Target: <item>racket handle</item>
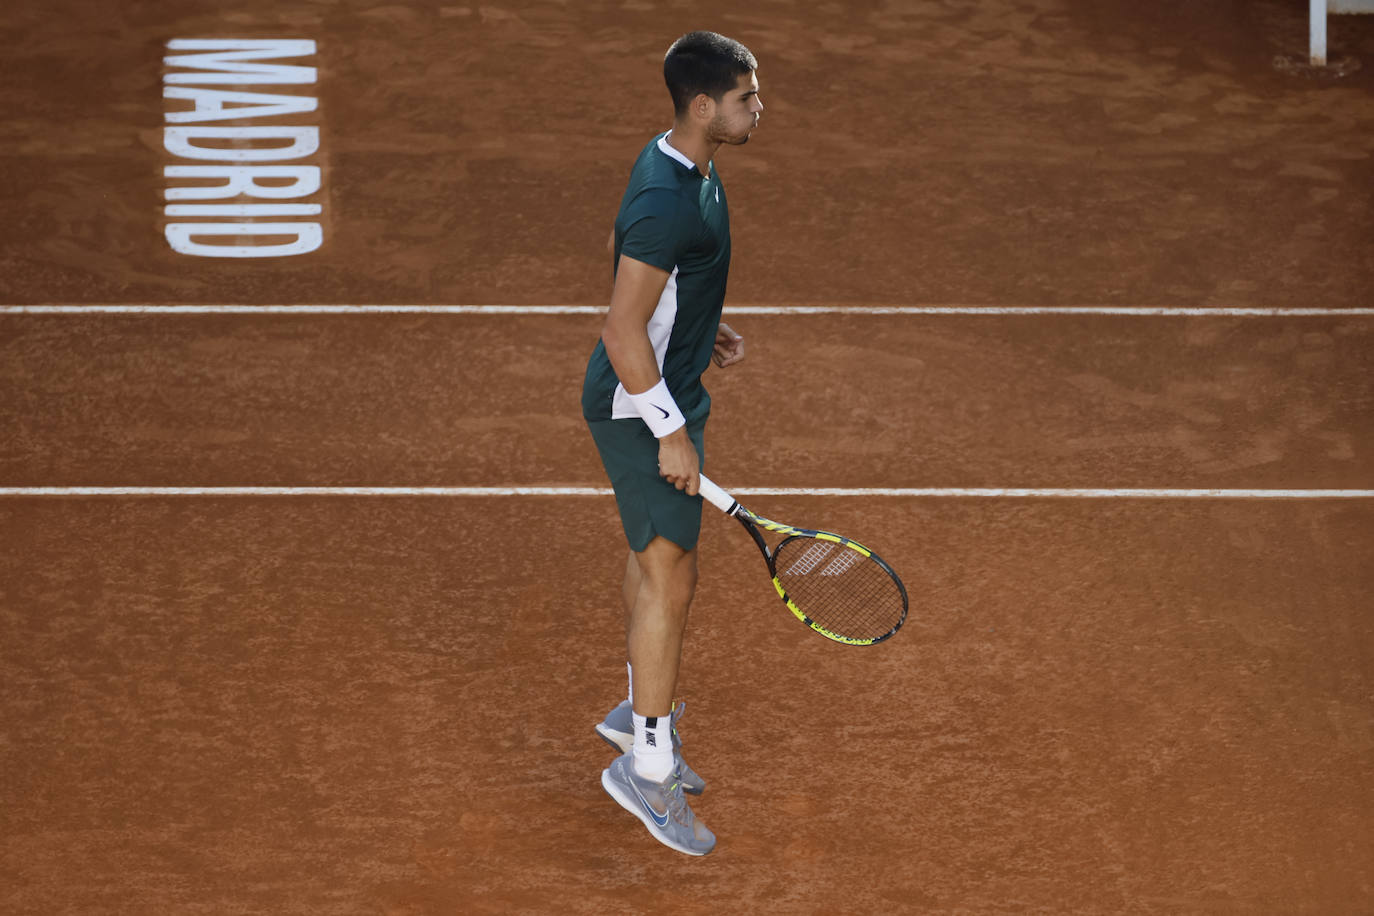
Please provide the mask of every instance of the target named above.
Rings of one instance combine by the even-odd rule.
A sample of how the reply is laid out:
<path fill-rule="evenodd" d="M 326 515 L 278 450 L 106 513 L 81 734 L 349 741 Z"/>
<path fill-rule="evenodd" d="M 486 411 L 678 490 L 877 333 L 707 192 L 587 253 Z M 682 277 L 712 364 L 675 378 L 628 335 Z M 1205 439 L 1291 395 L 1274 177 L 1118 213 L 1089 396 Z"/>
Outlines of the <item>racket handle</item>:
<path fill-rule="evenodd" d="M 699 492 L 702 497 L 728 515 L 733 515 L 738 506 L 737 501 L 703 474 L 699 476 Z"/>

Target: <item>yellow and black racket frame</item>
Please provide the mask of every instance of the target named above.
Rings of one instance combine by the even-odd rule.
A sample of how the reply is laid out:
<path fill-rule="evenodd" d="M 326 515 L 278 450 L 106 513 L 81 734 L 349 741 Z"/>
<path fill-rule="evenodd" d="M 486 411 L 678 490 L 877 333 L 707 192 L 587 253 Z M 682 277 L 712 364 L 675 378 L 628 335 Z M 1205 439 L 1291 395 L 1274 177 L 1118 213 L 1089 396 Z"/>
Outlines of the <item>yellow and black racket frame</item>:
<path fill-rule="evenodd" d="M 739 522 L 754 540 L 766 560 L 773 586 L 787 608 L 795 617 L 814 631 L 838 643 L 855 646 L 869 646 L 878 644 L 894 636 L 905 621 L 909 605 L 908 595 L 903 582 L 892 567 L 874 551 L 847 537 L 822 530 L 799 528 L 758 516 L 731 498 L 731 506 L 724 511 Z M 796 605 L 780 581 L 775 558 L 787 542 L 802 538 L 832 542 L 855 551 L 874 562 L 892 579 L 899 591 L 902 604 L 902 614 L 890 630 L 876 637 L 857 638 L 836 633 L 817 623 Z M 770 549 L 759 528 L 784 536 L 777 547 Z"/>

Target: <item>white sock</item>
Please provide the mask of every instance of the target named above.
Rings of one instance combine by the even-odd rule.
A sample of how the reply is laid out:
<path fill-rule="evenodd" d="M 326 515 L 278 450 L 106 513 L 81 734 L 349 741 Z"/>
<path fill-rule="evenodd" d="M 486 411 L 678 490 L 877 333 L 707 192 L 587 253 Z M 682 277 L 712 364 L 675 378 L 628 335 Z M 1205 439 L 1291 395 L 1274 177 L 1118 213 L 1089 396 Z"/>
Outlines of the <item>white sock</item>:
<path fill-rule="evenodd" d="M 656 782 L 664 782 L 673 771 L 674 757 L 672 742 L 672 716 L 646 717 L 633 713 L 634 739 L 632 754 L 635 771 L 640 777 Z"/>
<path fill-rule="evenodd" d="M 633 675 L 632 666 L 627 660 L 627 699 L 633 704 Z"/>

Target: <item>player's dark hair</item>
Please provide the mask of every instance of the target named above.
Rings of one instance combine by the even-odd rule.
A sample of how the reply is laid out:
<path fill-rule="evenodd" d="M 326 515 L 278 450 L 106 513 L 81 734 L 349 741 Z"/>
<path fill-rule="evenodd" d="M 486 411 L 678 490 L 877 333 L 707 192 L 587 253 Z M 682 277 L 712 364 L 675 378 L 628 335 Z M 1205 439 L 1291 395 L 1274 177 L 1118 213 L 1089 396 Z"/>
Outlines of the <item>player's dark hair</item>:
<path fill-rule="evenodd" d="M 718 102 L 728 92 L 736 87 L 740 76 L 757 69 L 757 62 L 753 54 L 738 41 L 710 31 L 695 31 L 682 36 L 669 49 L 664 60 L 664 80 L 673 99 L 675 113 L 680 116 L 686 112 L 692 99 L 703 92 Z"/>

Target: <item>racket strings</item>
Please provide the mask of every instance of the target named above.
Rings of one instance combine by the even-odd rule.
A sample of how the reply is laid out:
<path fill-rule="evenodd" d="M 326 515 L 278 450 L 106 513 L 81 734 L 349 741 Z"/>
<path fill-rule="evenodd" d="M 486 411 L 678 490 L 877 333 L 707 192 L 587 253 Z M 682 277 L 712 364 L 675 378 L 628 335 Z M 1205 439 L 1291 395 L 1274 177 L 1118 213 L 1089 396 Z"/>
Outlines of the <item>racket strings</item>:
<path fill-rule="evenodd" d="M 886 568 L 874 559 L 842 544 L 805 537 L 792 537 L 780 544 L 775 555 L 775 565 L 778 581 L 795 606 L 815 624 L 838 635 L 859 639 L 876 639 L 892 632 L 904 619 L 907 604 L 900 587 Z"/>

